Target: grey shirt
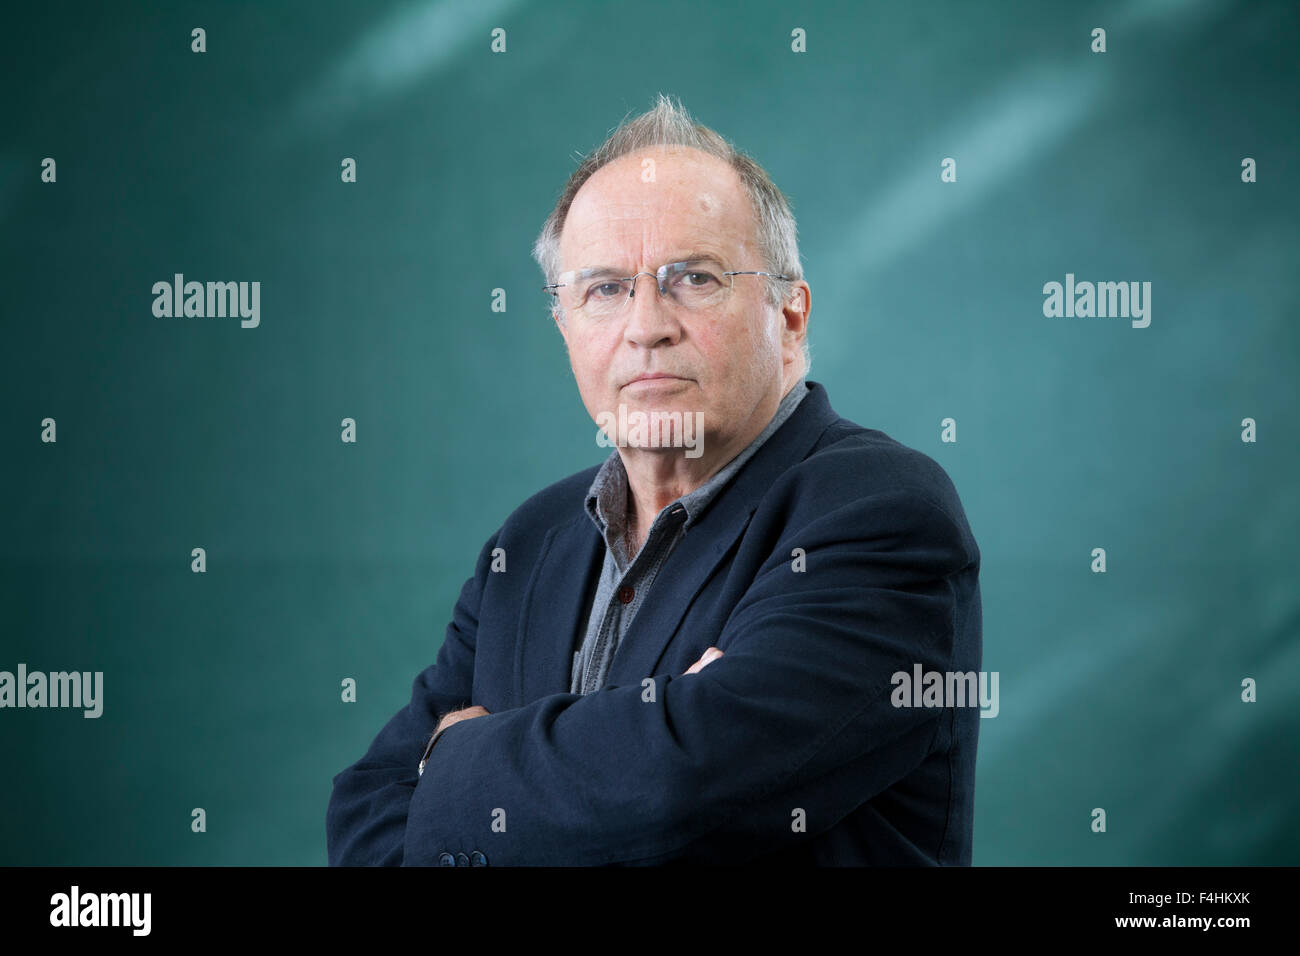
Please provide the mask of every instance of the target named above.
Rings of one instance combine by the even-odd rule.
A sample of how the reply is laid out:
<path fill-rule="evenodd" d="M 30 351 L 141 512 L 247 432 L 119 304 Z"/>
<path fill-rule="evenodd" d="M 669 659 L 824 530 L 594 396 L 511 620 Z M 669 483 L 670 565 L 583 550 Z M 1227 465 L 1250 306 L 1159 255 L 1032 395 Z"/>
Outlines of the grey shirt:
<path fill-rule="evenodd" d="M 724 486 L 790 416 L 809 390 L 802 378 L 783 397 L 771 421 L 753 441 L 703 485 L 664 507 L 657 515 L 638 553 L 629 556 L 630 542 L 626 527 L 629 508 L 627 475 L 617 448 L 601 466 L 588 492 L 586 507 L 606 545 L 598 586 L 589 614 L 585 638 L 574 656 L 571 679 L 571 693 L 587 694 L 604 687 L 614 655 L 659 571 L 681 536 L 696 522 Z"/>

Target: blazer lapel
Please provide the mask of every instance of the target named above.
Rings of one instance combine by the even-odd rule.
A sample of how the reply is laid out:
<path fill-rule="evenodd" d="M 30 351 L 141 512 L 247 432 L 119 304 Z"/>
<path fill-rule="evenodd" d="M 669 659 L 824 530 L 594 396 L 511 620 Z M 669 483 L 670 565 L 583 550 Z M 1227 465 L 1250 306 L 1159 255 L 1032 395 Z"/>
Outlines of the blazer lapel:
<path fill-rule="evenodd" d="M 762 497 L 783 472 L 804 458 L 828 425 L 839 418 L 828 403 L 824 387 L 809 380 L 809 391 L 789 419 L 776 431 L 718 494 L 697 524 L 693 525 L 675 546 L 658 573 L 650 590 L 615 652 L 608 678 L 608 685 L 635 683 L 654 675 L 665 650 L 679 628 L 688 609 L 747 526 Z"/>
<path fill-rule="evenodd" d="M 516 658 L 517 707 L 543 696 L 569 692 L 573 653 L 577 648 L 577 630 L 591 600 L 603 558 L 604 544 L 596 528 L 584 511 L 575 519 L 548 532 L 534 575 L 523 600 Z"/>
<path fill-rule="evenodd" d="M 747 526 L 762 497 L 783 472 L 803 459 L 824 431 L 838 417 L 829 404 L 823 385 L 809 380 L 810 391 L 782 427 L 777 430 L 712 502 L 700 520 L 681 538 L 659 572 L 649 593 L 616 651 L 608 679 L 610 685 L 633 683 L 653 674 L 691 604 Z M 586 619 L 604 556 L 604 541 L 580 504 L 572 521 L 551 528 L 522 602 L 516 657 L 516 706 L 553 694 L 569 692 L 573 653 L 580 646 L 579 624 Z"/>

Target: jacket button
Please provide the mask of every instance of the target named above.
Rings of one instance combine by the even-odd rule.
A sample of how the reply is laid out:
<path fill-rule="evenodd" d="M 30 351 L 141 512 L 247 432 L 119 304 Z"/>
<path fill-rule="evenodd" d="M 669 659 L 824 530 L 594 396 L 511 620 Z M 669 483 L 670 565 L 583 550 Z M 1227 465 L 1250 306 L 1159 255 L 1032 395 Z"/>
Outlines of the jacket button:
<path fill-rule="evenodd" d="M 455 866 L 470 866 L 469 856 L 463 852 L 460 852 L 455 855 Z"/>
<path fill-rule="evenodd" d="M 455 858 L 450 852 L 444 852 L 439 855 L 438 865 L 443 866 L 455 866 Z"/>
<path fill-rule="evenodd" d="M 487 866 L 487 861 L 486 856 L 480 851 L 475 850 L 470 853 L 470 866 Z"/>

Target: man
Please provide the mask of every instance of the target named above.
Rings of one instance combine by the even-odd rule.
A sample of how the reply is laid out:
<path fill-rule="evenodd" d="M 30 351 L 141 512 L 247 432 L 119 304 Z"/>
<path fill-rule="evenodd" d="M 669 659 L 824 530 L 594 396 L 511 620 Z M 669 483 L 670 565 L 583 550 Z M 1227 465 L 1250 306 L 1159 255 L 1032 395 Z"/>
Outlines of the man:
<path fill-rule="evenodd" d="M 575 172 L 535 246 L 582 400 L 615 448 L 608 460 L 548 487 L 524 502 L 486 543 L 460 595 L 435 664 L 415 678 L 411 703 L 392 718 L 361 760 L 336 776 L 326 819 L 330 864 L 588 865 L 665 863 L 970 864 L 978 706 L 897 706 L 895 674 L 978 671 L 981 665 L 980 556 L 952 482 L 933 459 L 836 415 L 821 384 L 807 380 L 806 330 L 812 290 L 801 275 L 790 206 L 760 168 L 662 96 L 653 110 L 616 130 Z"/>

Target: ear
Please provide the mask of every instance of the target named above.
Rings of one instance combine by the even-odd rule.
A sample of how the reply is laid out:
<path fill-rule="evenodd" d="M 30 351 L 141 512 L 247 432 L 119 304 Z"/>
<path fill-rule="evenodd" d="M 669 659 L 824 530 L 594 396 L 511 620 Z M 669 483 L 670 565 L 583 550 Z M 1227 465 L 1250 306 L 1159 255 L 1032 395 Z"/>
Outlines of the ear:
<path fill-rule="evenodd" d="M 806 335 L 806 328 L 811 309 L 811 288 L 805 280 L 799 280 L 792 287 L 782 308 L 785 325 L 785 331 L 798 337 Z"/>

